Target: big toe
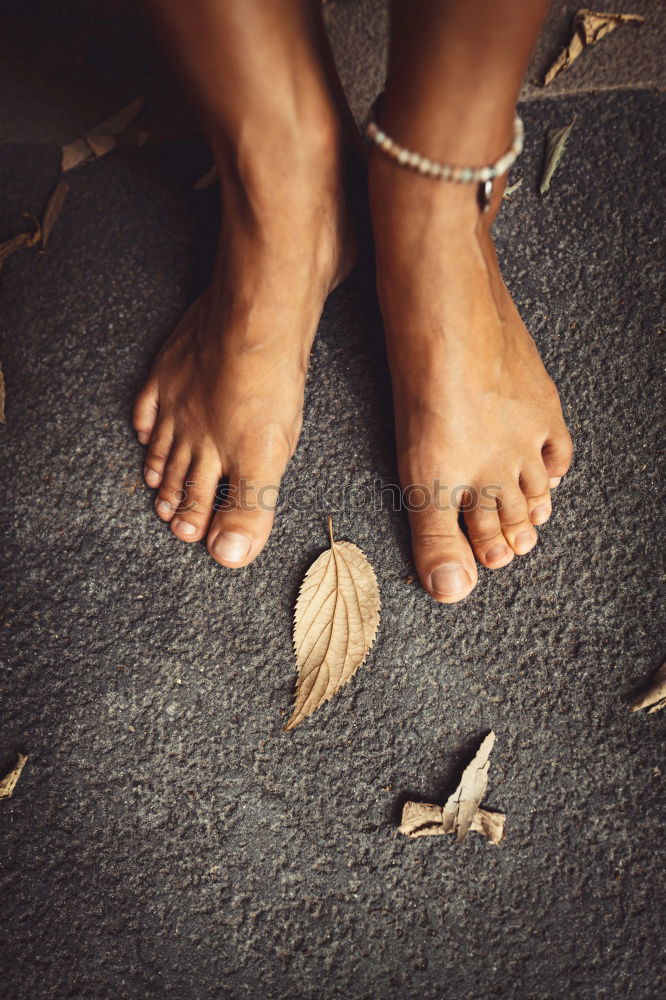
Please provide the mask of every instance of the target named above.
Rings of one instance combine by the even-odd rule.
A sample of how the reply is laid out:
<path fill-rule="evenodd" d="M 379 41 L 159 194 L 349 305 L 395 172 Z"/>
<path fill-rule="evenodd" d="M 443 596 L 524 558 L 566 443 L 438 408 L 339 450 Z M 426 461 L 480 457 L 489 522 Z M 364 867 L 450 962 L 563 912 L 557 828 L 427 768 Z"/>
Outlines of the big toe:
<path fill-rule="evenodd" d="M 562 478 L 569 470 L 573 455 L 573 446 L 570 434 L 562 422 L 561 427 L 547 440 L 542 450 L 542 458 L 550 479 L 550 488 L 556 487 Z"/>
<path fill-rule="evenodd" d="M 457 510 L 437 511 L 433 506 L 424 511 L 410 511 L 410 519 L 414 560 L 421 581 L 425 589 L 436 601 L 447 604 L 457 602 L 467 597 L 476 584 L 478 576 L 473 553 L 458 522 Z"/>
<path fill-rule="evenodd" d="M 264 469 L 260 475 L 246 475 L 234 473 L 230 475 L 226 497 L 220 502 L 219 507 L 212 519 L 207 538 L 207 547 L 212 557 L 221 565 L 231 568 L 240 568 L 252 562 L 265 546 L 274 522 L 274 511 L 283 466 L 270 470 Z"/>

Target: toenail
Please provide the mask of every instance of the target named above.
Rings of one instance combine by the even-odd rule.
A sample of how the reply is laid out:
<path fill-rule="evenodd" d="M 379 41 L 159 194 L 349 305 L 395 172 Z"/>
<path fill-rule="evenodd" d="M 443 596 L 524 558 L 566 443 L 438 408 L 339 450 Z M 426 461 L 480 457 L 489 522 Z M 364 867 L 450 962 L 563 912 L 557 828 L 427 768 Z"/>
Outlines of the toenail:
<path fill-rule="evenodd" d="M 137 435 L 139 442 L 144 445 L 148 443 L 150 436 L 147 432 L 143 432 L 139 431 Z"/>
<path fill-rule="evenodd" d="M 156 487 L 159 485 L 161 477 L 157 471 L 149 468 L 145 468 L 144 473 L 144 477 L 146 482 L 148 486 L 152 487 Z"/>
<path fill-rule="evenodd" d="M 562 477 L 554 477 L 549 479 L 549 488 L 553 488 L 557 487 L 560 483 Z"/>
<path fill-rule="evenodd" d="M 515 541 L 515 545 L 520 548 L 524 548 L 531 547 L 535 540 L 533 533 L 526 531 L 517 534 Z"/>
<path fill-rule="evenodd" d="M 492 546 L 492 548 L 486 552 L 486 560 L 490 562 L 498 561 L 510 554 L 510 551 L 506 545 L 500 545 Z"/>
<path fill-rule="evenodd" d="M 176 530 L 182 534 L 187 536 L 191 536 L 195 534 L 197 530 L 196 526 L 186 520 L 180 519 L 176 519 L 172 525 L 173 529 Z"/>
<path fill-rule="evenodd" d="M 213 545 L 213 551 L 216 556 L 229 562 L 238 562 L 243 560 L 249 552 L 253 541 L 245 535 L 235 532 L 224 532 L 218 536 Z"/>
<path fill-rule="evenodd" d="M 549 508 L 545 505 L 539 505 L 531 511 L 531 519 L 534 524 L 540 524 L 544 522 L 549 518 L 550 512 Z"/>
<path fill-rule="evenodd" d="M 173 508 L 169 502 L 162 500 L 156 504 L 156 509 L 159 514 L 168 515 L 173 512 Z"/>
<path fill-rule="evenodd" d="M 470 580 L 468 575 L 460 564 L 451 562 L 443 564 L 434 570 L 431 577 L 431 583 L 434 591 L 443 596 L 452 596 L 468 588 L 470 583 Z"/>

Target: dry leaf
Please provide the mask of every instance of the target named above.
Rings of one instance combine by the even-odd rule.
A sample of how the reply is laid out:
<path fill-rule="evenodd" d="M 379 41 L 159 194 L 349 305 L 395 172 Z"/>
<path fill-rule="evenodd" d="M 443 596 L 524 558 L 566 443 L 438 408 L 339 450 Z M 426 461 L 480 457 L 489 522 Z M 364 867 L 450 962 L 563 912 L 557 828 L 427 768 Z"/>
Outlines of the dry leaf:
<path fill-rule="evenodd" d="M 19 753 L 17 764 L 0 782 L 0 799 L 11 797 L 21 775 L 23 769 L 27 760 L 27 756 Z"/>
<path fill-rule="evenodd" d="M 464 771 L 459 784 L 455 791 L 449 798 L 442 811 L 443 823 L 455 833 L 459 842 L 464 839 L 469 829 L 487 788 L 489 757 L 495 742 L 495 735 L 492 730 L 482 742 L 474 758 Z"/>
<path fill-rule="evenodd" d="M 539 189 L 542 196 L 549 190 L 552 179 L 564 153 L 565 147 L 575 122 L 575 117 L 570 124 L 561 128 L 549 131 L 547 139 L 544 166 Z"/>
<path fill-rule="evenodd" d="M 647 708 L 649 714 L 653 713 L 666 707 L 666 662 L 664 662 L 659 669 L 654 677 L 649 690 L 635 700 L 629 708 L 632 712 Z"/>
<path fill-rule="evenodd" d="M 104 156 L 114 148 L 116 144 L 116 138 L 112 135 L 100 135 L 98 136 L 93 134 L 85 136 L 85 141 L 96 158 Z"/>
<path fill-rule="evenodd" d="M 79 137 L 72 142 L 62 147 L 61 160 L 61 170 L 65 172 L 77 166 L 88 159 L 92 157 L 92 150 L 84 138 Z"/>
<path fill-rule="evenodd" d="M 446 825 L 443 818 L 443 808 L 438 806 L 424 803 L 406 802 L 403 808 L 402 820 L 398 831 L 403 834 L 412 838 L 427 836 L 453 834 L 454 830 Z M 499 844 L 504 837 L 505 815 L 500 813 L 495 813 L 479 808 L 475 812 L 469 829 L 486 837 L 493 844 Z"/>
<path fill-rule="evenodd" d="M 0 364 L 0 423 L 6 423 L 5 412 L 5 397 L 6 393 L 4 375 L 1 362 Z"/>
<path fill-rule="evenodd" d="M 547 86 L 563 72 L 581 55 L 585 48 L 592 46 L 618 27 L 626 23 L 643 23 L 645 19 L 641 15 L 596 12 L 588 9 L 581 9 L 575 14 L 572 24 L 572 37 L 566 48 L 560 53 L 544 77 L 543 85 Z"/>
<path fill-rule="evenodd" d="M 487 787 L 489 757 L 495 742 L 495 735 L 492 730 L 482 742 L 472 761 L 464 770 L 459 785 L 443 807 L 421 803 L 407 802 L 403 808 L 402 822 L 399 831 L 410 837 L 451 833 L 456 835 L 459 843 L 463 840 L 471 828 L 488 837 L 492 843 L 499 843 L 503 836 L 505 818 L 503 814 L 493 814 L 479 808 Z"/>
<path fill-rule="evenodd" d="M 375 573 L 362 551 L 353 542 L 334 542 L 331 519 L 329 517 L 330 548 L 318 557 L 307 572 L 300 589 L 296 606 L 293 638 L 299 674 L 297 681 L 295 708 L 284 729 L 290 731 L 336 693 L 356 672 L 365 661 L 377 631 L 380 611 L 380 595 Z"/>
<path fill-rule="evenodd" d="M 499 844 L 503 840 L 506 818 L 505 814 L 492 812 L 480 808 L 475 813 L 470 827 L 470 831 L 477 832 L 486 837 L 493 844 Z"/>
<path fill-rule="evenodd" d="M 133 101 L 109 119 L 94 127 L 70 143 L 62 147 L 61 170 L 65 172 L 92 158 L 98 158 L 106 154 L 116 146 L 118 136 L 127 129 L 143 108 L 144 99 L 140 97 Z M 137 142 L 140 146 L 145 142 L 144 133 L 137 130 Z"/>
<path fill-rule="evenodd" d="M 218 173 L 216 165 L 214 165 L 200 178 L 195 182 L 194 189 L 201 190 L 208 188 L 214 184 L 218 177 Z"/>
<path fill-rule="evenodd" d="M 520 188 L 523 182 L 523 178 L 521 178 L 513 184 L 507 186 L 502 196 L 510 200 L 510 196 L 517 190 Z"/>
<path fill-rule="evenodd" d="M 54 226 L 60 215 L 65 201 L 70 189 L 69 185 L 65 181 L 60 180 L 50 198 L 47 204 L 42 221 L 42 237 L 41 241 L 42 249 L 46 247 L 46 245 Z"/>
<path fill-rule="evenodd" d="M 7 259 L 18 250 L 27 247 L 33 247 L 41 238 L 41 229 L 39 221 L 33 215 L 24 214 L 23 218 L 29 218 L 33 223 L 35 228 L 32 233 L 22 232 L 0 244 L 0 270 Z"/>

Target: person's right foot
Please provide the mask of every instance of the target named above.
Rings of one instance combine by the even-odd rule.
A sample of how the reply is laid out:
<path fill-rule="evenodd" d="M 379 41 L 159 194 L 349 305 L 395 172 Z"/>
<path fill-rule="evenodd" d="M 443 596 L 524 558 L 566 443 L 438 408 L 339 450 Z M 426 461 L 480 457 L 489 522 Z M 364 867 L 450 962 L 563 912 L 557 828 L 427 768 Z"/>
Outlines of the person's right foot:
<path fill-rule="evenodd" d="M 219 158 L 223 207 L 223 222 L 213 280 L 207 291 L 193 304 L 163 348 L 134 406 L 133 423 L 140 441 L 147 446 L 144 474 L 147 485 L 156 489 L 155 510 L 181 540 L 192 543 L 206 536 L 210 553 L 219 563 L 233 568 L 248 564 L 261 551 L 271 530 L 278 487 L 286 464 L 295 449 L 301 428 L 304 385 L 311 345 L 326 297 L 351 269 L 354 245 L 345 208 L 340 130 L 334 121 L 328 130 L 321 122 L 301 134 L 271 135 L 269 130 L 252 135 L 249 126 L 244 131 L 245 145 L 231 157 Z M 229 497 L 223 509 L 213 510 L 220 478 L 229 478 Z"/>

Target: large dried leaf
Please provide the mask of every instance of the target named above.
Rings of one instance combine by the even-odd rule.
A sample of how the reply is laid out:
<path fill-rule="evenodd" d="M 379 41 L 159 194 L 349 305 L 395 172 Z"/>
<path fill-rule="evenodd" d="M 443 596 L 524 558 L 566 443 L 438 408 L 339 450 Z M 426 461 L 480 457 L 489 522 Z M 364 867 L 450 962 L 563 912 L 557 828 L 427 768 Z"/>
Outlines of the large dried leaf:
<path fill-rule="evenodd" d="M 442 815 L 444 825 L 456 834 L 459 842 L 463 840 L 470 828 L 476 812 L 486 792 L 488 777 L 489 757 L 495 742 L 495 735 L 492 730 L 482 742 L 474 758 L 463 772 L 460 783 L 443 808 Z"/>
<path fill-rule="evenodd" d="M 5 412 L 5 394 L 6 396 L 4 373 L 0 362 L 0 423 L 6 423 Z"/>
<path fill-rule="evenodd" d="M 540 192 L 542 196 L 549 190 L 552 179 L 564 153 L 565 147 L 575 122 L 575 117 L 569 125 L 550 131 L 547 138 L 544 166 L 540 183 Z"/>
<path fill-rule="evenodd" d="M 295 708 L 284 730 L 291 730 L 336 693 L 356 672 L 365 661 L 376 634 L 379 622 L 380 598 L 376 576 L 364 553 L 353 542 L 335 542 L 329 517 L 331 547 L 317 558 L 306 574 L 299 593 L 295 613 L 293 638 L 298 670 Z"/>
<path fill-rule="evenodd" d="M 0 269 L 11 255 L 22 248 L 33 247 L 41 238 L 41 229 L 39 221 L 31 215 L 24 214 L 24 217 L 30 219 L 35 227 L 33 232 L 26 232 L 20 233 L 0 244 Z"/>
<path fill-rule="evenodd" d="M 455 832 L 443 815 L 444 811 L 440 806 L 424 803 L 419 803 L 408 801 L 403 808 L 402 819 L 398 831 L 404 835 L 414 838 L 426 836 L 453 834 Z M 490 812 L 479 807 L 474 814 L 469 829 L 486 837 L 493 844 L 499 844 L 504 838 L 505 814 Z"/>
<path fill-rule="evenodd" d="M 142 109 L 144 104 L 144 99 L 140 96 L 110 118 L 94 127 L 70 143 L 63 146 L 62 150 L 61 169 L 65 172 L 92 158 L 99 158 L 107 153 L 115 147 L 119 136 L 126 131 Z M 137 145 L 142 145 L 145 140 L 145 133 L 137 131 L 136 139 Z"/>
<path fill-rule="evenodd" d="M 60 216 L 64 203 L 70 189 L 69 185 L 64 181 L 60 179 L 47 204 L 42 222 L 42 237 L 41 242 L 42 248 L 45 248 L 48 240 L 55 224 Z"/>
<path fill-rule="evenodd" d="M 0 799 L 11 797 L 17 784 L 27 760 L 27 756 L 19 753 L 17 763 L 13 769 L 0 781 Z"/>
<path fill-rule="evenodd" d="M 630 707 L 632 712 L 647 708 L 649 714 L 653 713 L 666 707 L 666 662 L 664 662 L 657 672 L 649 689 L 642 695 L 635 700 Z"/>
<path fill-rule="evenodd" d="M 630 23 L 640 24 L 644 22 L 644 17 L 633 14 L 606 13 L 598 12 L 587 9 L 581 9 L 575 14 L 572 24 L 572 37 L 568 44 L 558 56 L 544 77 L 543 85 L 547 86 L 569 67 L 582 53 L 586 48 L 595 44 L 608 34 L 623 24 Z"/>

